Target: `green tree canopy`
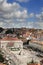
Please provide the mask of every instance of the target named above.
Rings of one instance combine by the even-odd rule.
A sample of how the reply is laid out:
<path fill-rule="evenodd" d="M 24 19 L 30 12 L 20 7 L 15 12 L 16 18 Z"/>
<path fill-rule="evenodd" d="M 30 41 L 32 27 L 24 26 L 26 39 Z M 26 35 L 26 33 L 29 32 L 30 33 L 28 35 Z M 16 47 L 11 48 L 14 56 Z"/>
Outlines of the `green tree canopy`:
<path fill-rule="evenodd" d="M 0 53 L 0 62 L 4 62 L 4 59 L 2 55 Z"/>
<path fill-rule="evenodd" d="M 9 29 L 9 30 L 6 31 L 5 34 L 13 34 L 13 31 Z"/>

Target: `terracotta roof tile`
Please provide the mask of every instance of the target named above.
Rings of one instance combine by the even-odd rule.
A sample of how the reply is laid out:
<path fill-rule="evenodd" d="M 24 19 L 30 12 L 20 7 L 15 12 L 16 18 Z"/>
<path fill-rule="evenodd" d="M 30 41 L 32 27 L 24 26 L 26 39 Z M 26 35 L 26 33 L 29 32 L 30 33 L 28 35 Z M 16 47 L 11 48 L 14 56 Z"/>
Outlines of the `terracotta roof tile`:
<path fill-rule="evenodd" d="M 17 41 L 21 40 L 16 37 L 15 38 L 11 37 L 3 37 L 5 38 L 1 39 L 1 41 L 10 41 L 14 40 L 12 41 L 16 40 L 14 41 L 19 40 Z"/>
<path fill-rule="evenodd" d="M 7 64 L 0 63 L 0 65 L 5 65 Z"/>

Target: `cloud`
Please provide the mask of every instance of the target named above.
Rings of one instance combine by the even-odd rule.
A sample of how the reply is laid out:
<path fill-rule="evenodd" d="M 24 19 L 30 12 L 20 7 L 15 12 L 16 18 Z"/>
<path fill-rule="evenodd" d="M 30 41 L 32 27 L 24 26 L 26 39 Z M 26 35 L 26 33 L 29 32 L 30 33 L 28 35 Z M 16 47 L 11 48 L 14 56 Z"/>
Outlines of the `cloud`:
<path fill-rule="evenodd" d="M 11 27 L 12 26 L 13 27 L 17 26 L 17 27 L 25 26 L 25 24 L 24 23 L 27 22 L 27 18 L 29 18 L 33 16 L 33 13 L 30 14 L 29 15 L 27 10 L 23 8 L 18 3 L 15 2 L 11 4 L 11 3 L 7 3 L 7 0 L 0 0 L 0 21 L 1 23 L 0 26 L 2 26 L 2 27 Z M 20 25 L 19 24 L 20 24 Z M 23 24 L 24 24 L 24 25 Z M 18 26 L 19 25 L 19 26 Z"/>
<path fill-rule="evenodd" d="M 36 18 L 37 18 L 41 21 L 43 21 L 43 12 L 39 13 L 41 14 L 36 14 Z"/>
<path fill-rule="evenodd" d="M 1 22 L 0 26 L 7 27 L 11 27 L 12 24 L 12 27 L 15 26 L 15 21 L 17 23 L 25 21 L 26 18 L 28 18 L 28 13 L 26 9 L 22 8 L 19 4 L 15 2 L 11 4 L 12 3 L 7 3 L 7 0 L 0 0 L 0 22 Z M 17 25 L 17 24 L 16 23 L 16 25 Z"/>
<path fill-rule="evenodd" d="M 26 9 L 19 5 L 19 3 L 13 2 L 15 3 L 10 4 L 12 3 L 7 3 L 7 0 L 0 0 L 0 27 L 5 27 L 3 28 L 10 27 L 22 27 L 35 28 L 43 28 L 43 24 L 42 26 L 43 22 L 34 22 L 36 23 L 28 21 L 29 18 L 33 18 L 35 15 L 34 13 L 30 13 L 30 15 L 27 10 L 28 9 Z M 37 14 L 36 13 L 36 18 L 41 19 L 43 19 L 43 12 L 39 14 Z M 26 1 L 27 1 L 28 0 L 26 0 Z"/>
<path fill-rule="evenodd" d="M 30 13 L 30 17 L 34 17 L 34 13 Z"/>
<path fill-rule="evenodd" d="M 42 29 L 43 29 L 43 22 L 36 22 L 35 26 L 37 27 L 35 28 Z"/>
<path fill-rule="evenodd" d="M 35 15 L 36 17 L 37 20 L 38 18 L 38 22 L 36 22 L 37 26 L 36 24 L 37 28 L 43 29 L 43 11 L 40 13 Z"/>

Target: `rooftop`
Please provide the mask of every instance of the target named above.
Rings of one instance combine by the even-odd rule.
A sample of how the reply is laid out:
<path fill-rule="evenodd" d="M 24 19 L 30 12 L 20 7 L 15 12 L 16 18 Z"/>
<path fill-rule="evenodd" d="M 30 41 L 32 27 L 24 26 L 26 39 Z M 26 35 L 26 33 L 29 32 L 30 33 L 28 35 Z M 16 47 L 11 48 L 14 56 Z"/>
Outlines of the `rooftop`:
<path fill-rule="evenodd" d="M 0 63 L 0 65 L 5 65 L 7 64 Z"/>
<path fill-rule="evenodd" d="M 16 37 L 15 38 L 8 36 L 5 37 L 0 40 L 3 41 L 22 41 Z"/>

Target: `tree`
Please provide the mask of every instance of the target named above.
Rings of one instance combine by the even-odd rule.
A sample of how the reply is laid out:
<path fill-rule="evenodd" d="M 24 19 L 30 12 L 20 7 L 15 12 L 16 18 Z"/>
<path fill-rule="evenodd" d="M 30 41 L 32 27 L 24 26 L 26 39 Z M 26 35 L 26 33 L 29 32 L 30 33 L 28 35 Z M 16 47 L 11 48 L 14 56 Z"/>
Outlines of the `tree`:
<path fill-rule="evenodd" d="M 0 53 L 0 62 L 4 62 L 4 59 L 2 55 Z"/>
<path fill-rule="evenodd" d="M 9 30 L 6 31 L 5 34 L 13 34 L 13 31 L 9 29 Z"/>
<path fill-rule="evenodd" d="M 0 27 L 0 34 L 4 29 Z"/>

